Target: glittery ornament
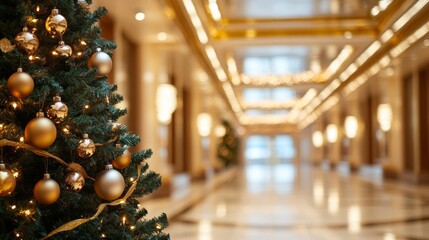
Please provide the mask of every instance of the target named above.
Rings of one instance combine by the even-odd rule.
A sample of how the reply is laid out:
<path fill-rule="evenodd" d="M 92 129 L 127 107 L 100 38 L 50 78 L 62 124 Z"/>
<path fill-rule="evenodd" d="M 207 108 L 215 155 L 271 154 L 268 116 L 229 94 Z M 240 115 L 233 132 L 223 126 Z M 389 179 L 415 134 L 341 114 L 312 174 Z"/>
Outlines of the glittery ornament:
<path fill-rule="evenodd" d="M 67 173 L 67 174 L 64 181 L 67 190 L 77 192 L 81 191 L 84 186 L 85 182 L 85 180 L 81 173 L 80 173 L 76 171 L 71 171 Z"/>
<path fill-rule="evenodd" d="M 90 138 L 89 140 L 88 134 L 83 134 L 83 139 L 81 139 L 78 143 L 78 147 L 77 152 L 78 150 L 78 155 L 83 158 L 87 158 L 92 156 L 95 152 L 96 148 L 94 143 Z"/>
<path fill-rule="evenodd" d="M 57 9 L 53 9 L 51 12 L 51 14 L 46 20 L 45 26 L 47 31 L 54 37 L 63 35 L 67 28 L 67 21 L 65 17 L 59 14 L 59 10 Z"/>
<path fill-rule="evenodd" d="M 22 32 L 18 33 L 15 38 L 15 42 L 19 50 L 24 54 L 32 55 L 38 50 L 39 46 L 39 40 L 34 33 L 30 32 L 29 32 L 27 27 L 24 27 Z"/>
<path fill-rule="evenodd" d="M 70 46 L 65 44 L 64 41 L 60 41 L 59 44 L 60 45 L 56 47 L 53 52 L 53 55 L 63 57 L 69 57 L 71 56 L 73 52 L 71 47 Z"/>
<path fill-rule="evenodd" d="M 59 96 L 55 96 L 53 99 L 54 103 L 50 104 L 47 110 L 47 117 L 51 119 L 55 124 L 58 124 L 64 121 L 68 114 L 68 109 L 67 105 L 62 102 L 61 101 L 61 97 Z"/>

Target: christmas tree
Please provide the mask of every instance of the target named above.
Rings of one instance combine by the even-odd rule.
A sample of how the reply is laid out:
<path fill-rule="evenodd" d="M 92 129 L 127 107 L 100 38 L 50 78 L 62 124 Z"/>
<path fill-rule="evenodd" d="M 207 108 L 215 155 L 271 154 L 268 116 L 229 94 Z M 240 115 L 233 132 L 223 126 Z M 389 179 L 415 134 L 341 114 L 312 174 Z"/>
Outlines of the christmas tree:
<path fill-rule="evenodd" d="M 159 187 L 161 183 L 160 175 L 150 171 L 145 161 L 152 155 L 150 150 L 131 153 L 140 140 L 139 136 L 129 133 L 126 126 L 115 122 L 127 112 L 114 106 L 123 99 L 115 92 L 117 87 L 106 80 L 112 66 L 111 55 L 116 44 L 100 37 L 101 29 L 95 25 L 107 11 L 104 7 L 92 12 L 89 7 L 90 1 L 76 0 L 47 1 L 43 0 L 5 0 L 0 2 L 0 139 L 1 154 L 0 165 L 0 239 L 170 239 L 162 230 L 167 226 L 166 214 L 150 219 L 145 217 L 147 212 L 139 203 L 138 199 Z"/>
<path fill-rule="evenodd" d="M 238 164 L 239 144 L 239 139 L 237 135 L 234 131 L 229 122 L 225 120 L 222 120 L 223 133 L 221 137 L 221 140 L 218 145 L 217 150 L 217 155 L 218 157 L 223 163 L 226 167 L 233 165 Z"/>

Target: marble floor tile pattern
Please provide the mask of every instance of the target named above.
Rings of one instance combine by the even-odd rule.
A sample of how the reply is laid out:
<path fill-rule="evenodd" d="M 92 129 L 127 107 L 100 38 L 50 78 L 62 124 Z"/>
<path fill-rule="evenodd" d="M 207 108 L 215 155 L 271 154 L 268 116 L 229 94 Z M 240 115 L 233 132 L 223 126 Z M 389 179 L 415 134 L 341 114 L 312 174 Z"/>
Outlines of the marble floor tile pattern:
<path fill-rule="evenodd" d="M 404 239 L 415 240 L 429 239 L 429 187 L 393 182 L 383 182 L 382 178 L 325 169 L 306 166 L 297 167 L 292 164 L 269 165 L 255 164 L 244 168 L 237 177 L 209 195 L 187 211 L 172 220 L 168 230 L 174 240 L 230 240 L 292 239 L 300 240 L 313 239 L 346 240 L 363 239 L 400 240 Z"/>

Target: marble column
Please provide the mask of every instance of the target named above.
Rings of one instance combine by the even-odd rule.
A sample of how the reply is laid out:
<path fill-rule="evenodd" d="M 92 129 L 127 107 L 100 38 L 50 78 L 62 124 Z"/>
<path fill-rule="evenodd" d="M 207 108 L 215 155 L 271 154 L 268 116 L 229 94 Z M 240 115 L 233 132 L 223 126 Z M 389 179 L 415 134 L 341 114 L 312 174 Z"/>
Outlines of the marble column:
<path fill-rule="evenodd" d="M 327 124 L 325 128 L 325 135 L 326 133 L 326 129 L 329 124 L 334 124 L 337 128 L 337 132 L 338 132 L 336 141 L 332 143 L 326 142 L 328 150 L 328 159 L 331 169 L 335 169 L 340 162 L 341 160 L 341 145 L 342 127 L 340 112 L 340 105 L 338 104 L 332 108 L 328 113 L 327 111 L 328 119 Z"/>
<path fill-rule="evenodd" d="M 137 79 L 135 87 L 138 88 L 140 93 L 138 101 L 140 108 L 137 122 L 141 123 L 136 133 L 140 135 L 142 139 L 140 146 L 141 149 L 152 149 L 153 153 L 154 153 L 148 162 L 152 170 L 158 173 L 162 176 L 162 185 L 154 194 L 154 196 L 166 196 L 171 193 L 172 181 L 172 170 L 166 158 L 162 157 L 160 133 L 161 127 L 158 122 L 155 102 L 158 82 L 163 70 L 160 66 L 167 63 L 162 61 L 163 59 L 158 48 L 150 44 L 143 44 L 138 47 L 138 65 Z"/>
<path fill-rule="evenodd" d="M 385 84 L 381 87 L 387 90 L 386 100 L 391 106 L 393 115 L 392 118 L 392 125 L 390 131 L 386 132 L 387 154 L 387 159 L 383 163 L 383 169 L 385 177 L 396 177 L 403 172 L 404 166 L 404 136 L 403 132 L 405 127 L 403 116 L 403 91 L 404 93 L 402 77 L 400 67 L 394 67 L 394 74 L 386 78 Z"/>
<path fill-rule="evenodd" d="M 311 159 L 314 165 L 320 165 L 321 163 L 324 159 L 324 145 L 327 144 L 327 143 L 326 139 L 322 139 L 323 141 L 322 145 L 318 147 L 314 146 L 313 142 L 312 141 L 313 133 L 317 131 L 319 131 L 322 133 L 322 137 L 323 135 L 325 130 L 324 130 L 322 122 L 320 120 L 316 120 L 311 129 L 313 130 L 311 131 L 309 131 L 309 137 L 310 141 L 309 141 L 312 151 L 312 157 Z"/>
<path fill-rule="evenodd" d="M 362 114 L 360 110 L 361 104 L 357 95 L 358 94 L 354 94 L 348 99 L 347 104 L 347 116 L 352 116 L 356 117 L 358 126 L 357 133 L 354 138 L 349 139 L 347 160 L 351 171 L 355 171 L 359 169 L 360 165 L 364 162 L 364 157 L 368 155 L 365 149 L 365 141 L 364 137 L 365 127 L 362 118 Z"/>

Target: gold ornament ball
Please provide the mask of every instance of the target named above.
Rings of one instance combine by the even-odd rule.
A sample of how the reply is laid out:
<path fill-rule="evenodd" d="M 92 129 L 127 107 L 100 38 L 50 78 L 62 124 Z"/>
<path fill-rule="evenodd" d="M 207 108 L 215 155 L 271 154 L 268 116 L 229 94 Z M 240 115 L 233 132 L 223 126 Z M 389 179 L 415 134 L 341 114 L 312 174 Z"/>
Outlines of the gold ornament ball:
<path fill-rule="evenodd" d="M 113 169 L 112 165 L 108 164 L 110 165 L 106 165 L 105 169 L 97 176 L 95 181 L 94 188 L 98 196 L 103 199 L 109 201 L 114 200 L 121 196 L 124 190 L 125 186 L 125 182 L 123 176 L 118 171 Z"/>
<path fill-rule="evenodd" d="M 127 167 L 131 162 L 131 153 L 130 153 L 127 148 L 123 153 L 122 155 L 117 158 L 113 160 L 112 159 L 112 164 L 114 168 L 119 169 L 123 169 Z"/>
<path fill-rule="evenodd" d="M 49 33 L 55 37 L 56 36 L 62 36 L 66 30 L 67 28 L 67 21 L 65 17 L 59 14 L 59 13 L 58 9 L 53 9 L 50 16 L 46 19 L 45 25 L 46 29 Z"/>
<path fill-rule="evenodd" d="M 46 148 L 53 144 L 56 139 L 57 131 L 55 126 L 53 122 L 49 119 L 44 116 L 43 112 L 39 112 L 36 114 L 36 118 L 32 119 L 27 125 L 25 129 L 24 138 L 26 142 L 38 148 Z"/>
<path fill-rule="evenodd" d="M 84 186 L 85 182 L 85 180 L 81 173 L 80 173 L 76 171 L 70 171 L 66 176 L 64 181 L 67 190 L 72 191 L 78 192 L 81 191 Z"/>
<path fill-rule="evenodd" d="M 10 194 L 14 191 L 16 184 L 16 180 L 11 171 L 7 169 L 4 163 L 0 163 L 0 197 L 2 197 L 6 196 Z"/>
<path fill-rule="evenodd" d="M 68 114 L 68 109 L 67 105 L 62 102 L 61 101 L 61 97 L 59 96 L 55 96 L 53 99 L 54 102 L 49 106 L 46 113 L 47 113 L 47 117 L 52 120 L 55 124 L 58 124 L 64 121 Z"/>
<path fill-rule="evenodd" d="M 25 27 L 22 32 L 18 33 L 15 38 L 15 42 L 17 46 L 17 47 L 21 52 L 25 54 L 32 55 L 38 50 L 40 42 L 36 35 L 30 32 L 27 31 L 29 30 Z"/>
<path fill-rule="evenodd" d="M 53 203 L 56 202 L 60 195 L 60 188 L 58 184 L 55 180 L 51 179 L 49 174 L 45 174 L 43 179 L 38 181 L 34 188 L 34 195 L 37 201 L 42 204 L 48 205 Z"/>
<path fill-rule="evenodd" d="M 96 68 L 97 70 L 97 76 L 100 77 L 104 76 L 110 73 L 110 72 L 112 68 L 112 61 L 110 57 L 107 53 L 103 52 L 102 52 L 100 48 L 97 48 L 97 52 L 93 54 L 92 55 L 88 61 L 88 67 L 91 68 Z"/>
<path fill-rule="evenodd" d="M 94 143 L 91 139 L 88 138 L 88 134 L 83 134 L 83 139 L 81 139 L 78 143 L 78 147 L 77 152 L 78 150 L 78 155 L 83 158 L 87 158 L 92 156 L 95 153 L 96 147 Z"/>
<path fill-rule="evenodd" d="M 88 3 L 84 0 L 78 0 L 77 2 L 80 6 L 82 8 L 87 12 L 89 13 L 90 11 L 91 13 L 90 8 L 90 7 Z"/>
<path fill-rule="evenodd" d="M 14 73 L 9 77 L 8 82 L 8 88 L 12 96 L 19 98 L 24 98 L 30 95 L 32 92 L 34 88 L 34 82 L 31 76 L 27 73 L 23 72 L 22 68 L 18 68 L 17 72 Z"/>
<path fill-rule="evenodd" d="M 68 45 L 67 45 L 62 41 L 60 41 L 59 46 L 57 46 L 53 52 L 54 55 L 62 57 L 70 57 L 72 54 L 72 48 Z"/>

